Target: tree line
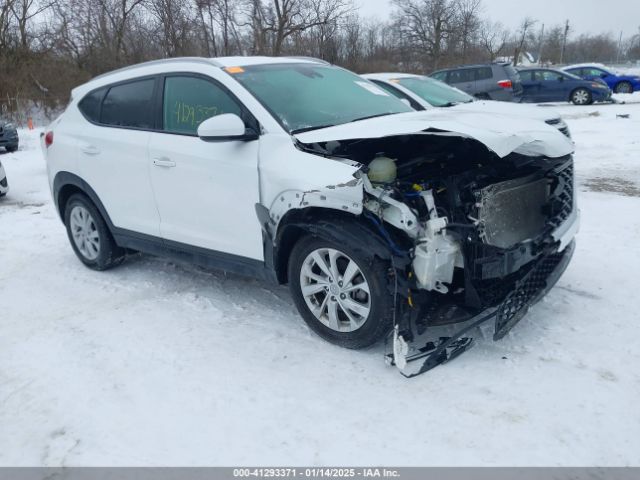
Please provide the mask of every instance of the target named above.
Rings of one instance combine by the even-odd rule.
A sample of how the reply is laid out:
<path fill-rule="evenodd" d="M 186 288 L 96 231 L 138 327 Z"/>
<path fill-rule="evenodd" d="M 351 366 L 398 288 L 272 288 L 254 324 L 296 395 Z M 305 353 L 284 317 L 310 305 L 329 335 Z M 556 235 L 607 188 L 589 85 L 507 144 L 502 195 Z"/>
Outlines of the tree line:
<path fill-rule="evenodd" d="M 350 0 L 0 0 L 0 104 L 13 98 L 30 98 L 49 108 L 67 101 L 70 89 L 96 75 L 119 67 L 152 59 L 179 56 L 269 55 L 314 56 L 358 72 L 389 71 L 429 72 L 435 69 L 457 64 L 493 61 L 502 57 L 520 59 L 525 52 L 541 53 L 543 63 L 595 61 L 640 61 L 640 33 L 621 40 L 611 33 L 574 34 L 570 22 L 545 26 L 531 18 L 524 18 L 520 24 L 510 28 L 487 18 L 481 0 L 391 0 L 391 14 L 384 20 L 364 18 Z"/>

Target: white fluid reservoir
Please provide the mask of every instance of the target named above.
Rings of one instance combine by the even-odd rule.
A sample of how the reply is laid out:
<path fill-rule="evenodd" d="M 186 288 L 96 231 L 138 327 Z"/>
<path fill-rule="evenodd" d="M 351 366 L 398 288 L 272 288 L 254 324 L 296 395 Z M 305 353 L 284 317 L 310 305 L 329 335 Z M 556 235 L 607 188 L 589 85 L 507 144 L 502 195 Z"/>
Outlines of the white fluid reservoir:
<path fill-rule="evenodd" d="M 397 169 L 395 160 L 384 156 L 377 156 L 368 166 L 368 174 L 369 180 L 373 183 L 391 183 L 395 181 L 397 176 Z"/>

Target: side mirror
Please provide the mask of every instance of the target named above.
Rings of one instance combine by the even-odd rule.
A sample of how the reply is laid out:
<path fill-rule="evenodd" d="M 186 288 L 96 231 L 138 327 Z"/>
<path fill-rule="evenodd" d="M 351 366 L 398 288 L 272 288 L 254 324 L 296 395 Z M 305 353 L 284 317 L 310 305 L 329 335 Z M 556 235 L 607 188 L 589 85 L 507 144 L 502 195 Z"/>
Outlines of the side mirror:
<path fill-rule="evenodd" d="M 254 130 L 246 127 L 242 119 L 236 114 L 228 113 L 230 114 L 223 114 L 212 117 L 204 121 L 198 126 L 197 133 L 202 140 L 209 141 L 242 140 L 246 141 L 258 139 L 258 134 Z"/>
<path fill-rule="evenodd" d="M 401 98 L 401 99 L 399 100 L 407 106 L 412 108 L 411 103 L 408 99 L 404 98 Z"/>

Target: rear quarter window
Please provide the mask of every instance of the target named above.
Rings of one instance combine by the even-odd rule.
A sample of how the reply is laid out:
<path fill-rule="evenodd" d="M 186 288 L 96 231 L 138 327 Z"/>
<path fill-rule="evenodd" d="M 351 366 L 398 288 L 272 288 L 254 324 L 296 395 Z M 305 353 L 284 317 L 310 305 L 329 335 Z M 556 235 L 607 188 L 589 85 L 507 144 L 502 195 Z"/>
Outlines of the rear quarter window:
<path fill-rule="evenodd" d="M 476 70 L 476 79 L 479 80 L 483 80 L 490 79 L 493 77 L 493 73 L 491 67 L 482 67 L 477 69 Z"/>
<path fill-rule="evenodd" d="M 94 91 L 86 95 L 78 104 L 79 109 L 87 119 L 93 122 L 99 122 L 100 114 L 100 109 L 102 101 L 107 89 L 106 87 Z"/>
<path fill-rule="evenodd" d="M 153 94 L 155 79 L 144 79 L 114 86 L 110 88 L 103 100 L 100 117 L 100 123 L 107 125 L 145 129 L 149 129 L 154 126 L 153 115 Z"/>

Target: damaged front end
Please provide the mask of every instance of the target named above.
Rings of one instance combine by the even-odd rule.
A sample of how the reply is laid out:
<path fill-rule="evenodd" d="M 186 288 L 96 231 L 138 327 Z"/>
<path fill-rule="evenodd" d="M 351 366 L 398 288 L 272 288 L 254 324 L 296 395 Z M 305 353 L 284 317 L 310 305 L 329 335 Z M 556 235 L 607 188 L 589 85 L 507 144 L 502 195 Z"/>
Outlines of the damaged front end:
<path fill-rule="evenodd" d="M 394 135 L 389 137 L 321 142 L 305 145 L 305 149 L 328 156 L 355 160 L 364 166 L 356 175 L 363 185 L 362 215 L 374 223 L 390 240 L 390 249 L 405 251 L 410 260 L 396 267 L 397 321 L 387 343 L 387 360 L 408 377 L 420 374 L 459 355 L 472 346 L 474 333 L 481 324 L 494 321 L 494 340 L 502 338 L 555 283 L 565 269 L 573 253 L 573 238 L 579 225 L 573 186 L 573 160 L 570 151 L 555 157 L 535 154 L 535 149 L 515 150 L 501 157 L 480 141 L 447 132 L 431 132 L 427 134 Z"/>

